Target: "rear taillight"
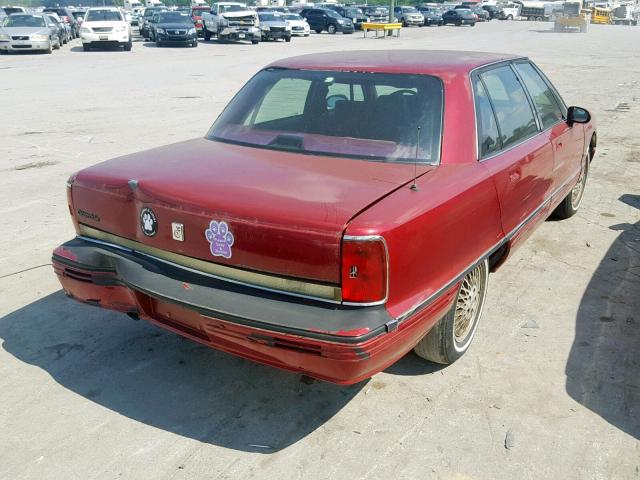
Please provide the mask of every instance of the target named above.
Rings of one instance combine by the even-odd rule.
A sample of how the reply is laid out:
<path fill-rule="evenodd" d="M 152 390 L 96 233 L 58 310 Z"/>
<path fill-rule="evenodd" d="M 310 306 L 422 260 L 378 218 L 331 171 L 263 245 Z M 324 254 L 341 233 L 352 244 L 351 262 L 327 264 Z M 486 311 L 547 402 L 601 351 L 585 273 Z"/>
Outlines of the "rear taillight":
<path fill-rule="evenodd" d="M 342 246 L 342 299 L 345 304 L 373 304 L 386 302 L 388 285 L 388 258 L 386 244 L 383 238 L 379 236 L 344 236 Z"/>

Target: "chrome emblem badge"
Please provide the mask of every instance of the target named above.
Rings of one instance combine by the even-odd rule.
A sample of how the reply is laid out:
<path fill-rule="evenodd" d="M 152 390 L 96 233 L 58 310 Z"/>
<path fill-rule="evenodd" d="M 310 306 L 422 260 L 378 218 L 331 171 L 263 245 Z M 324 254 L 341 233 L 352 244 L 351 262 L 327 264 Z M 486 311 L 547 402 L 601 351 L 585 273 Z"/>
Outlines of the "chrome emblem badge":
<path fill-rule="evenodd" d="M 181 223 L 176 222 L 172 222 L 172 236 L 174 240 L 182 242 L 184 241 L 184 225 Z"/>

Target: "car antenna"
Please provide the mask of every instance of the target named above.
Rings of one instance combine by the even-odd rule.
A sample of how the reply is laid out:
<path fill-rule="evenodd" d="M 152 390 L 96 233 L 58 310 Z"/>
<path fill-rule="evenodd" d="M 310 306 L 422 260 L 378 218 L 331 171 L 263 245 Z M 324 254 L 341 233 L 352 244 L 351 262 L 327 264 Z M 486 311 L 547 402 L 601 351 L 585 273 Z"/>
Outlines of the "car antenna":
<path fill-rule="evenodd" d="M 410 189 L 414 191 L 418 191 L 418 187 L 416 183 L 417 177 L 417 164 L 418 160 L 419 148 L 420 136 L 421 128 L 419 125 L 417 128 L 417 139 L 415 155 L 414 160 L 414 174 L 413 183 L 410 188 Z"/>

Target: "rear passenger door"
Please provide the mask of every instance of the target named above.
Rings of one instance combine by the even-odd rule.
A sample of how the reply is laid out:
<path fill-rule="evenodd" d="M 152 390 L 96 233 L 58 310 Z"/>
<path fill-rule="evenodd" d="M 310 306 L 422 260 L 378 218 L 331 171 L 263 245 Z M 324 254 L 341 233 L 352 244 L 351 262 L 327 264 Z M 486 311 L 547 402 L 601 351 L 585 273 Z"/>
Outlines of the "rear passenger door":
<path fill-rule="evenodd" d="M 477 71 L 472 76 L 477 120 L 478 144 L 478 158 L 490 172 L 494 180 L 500 203 L 503 228 L 506 235 L 517 232 L 540 212 L 552 190 L 552 175 L 554 163 L 553 153 L 549 137 L 541 132 L 541 127 L 529 97 L 510 63 L 504 63 Z"/>
<path fill-rule="evenodd" d="M 553 170 L 554 190 L 563 186 L 579 173 L 581 166 L 582 155 L 584 151 L 584 130 L 581 125 L 569 126 L 566 122 L 567 108 L 549 83 L 534 65 L 527 61 L 518 61 L 514 65 L 533 102 L 544 130 L 548 132 L 554 153 L 554 165 Z"/>

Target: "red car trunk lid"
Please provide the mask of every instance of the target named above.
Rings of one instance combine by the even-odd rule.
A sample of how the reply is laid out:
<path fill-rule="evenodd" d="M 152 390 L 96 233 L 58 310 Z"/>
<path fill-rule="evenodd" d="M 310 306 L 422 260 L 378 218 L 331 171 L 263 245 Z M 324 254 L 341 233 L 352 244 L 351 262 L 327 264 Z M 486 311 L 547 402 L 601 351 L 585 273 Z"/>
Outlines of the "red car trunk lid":
<path fill-rule="evenodd" d="M 340 250 L 342 234 L 348 222 L 362 210 L 412 179 L 414 167 L 410 165 L 316 156 L 245 147 L 202 139 L 197 139 L 111 160 L 83 170 L 76 175 L 72 189 L 74 214 L 82 224 L 159 249 L 225 265 L 280 275 L 336 284 L 340 283 Z M 145 234 L 141 220 L 142 209 L 152 210 L 156 230 L 152 236 Z M 212 223 L 221 231 L 223 221 L 231 237 L 220 231 L 206 234 Z M 173 229 L 182 224 L 183 241 L 175 239 Z"/>

